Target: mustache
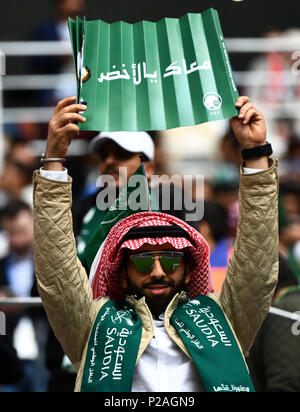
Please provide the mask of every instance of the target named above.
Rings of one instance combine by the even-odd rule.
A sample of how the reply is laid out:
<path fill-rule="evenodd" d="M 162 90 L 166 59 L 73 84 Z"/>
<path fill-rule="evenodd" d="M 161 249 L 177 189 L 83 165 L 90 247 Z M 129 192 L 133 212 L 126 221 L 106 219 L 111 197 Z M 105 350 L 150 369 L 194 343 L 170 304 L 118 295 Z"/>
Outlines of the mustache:
<path fill-rule="evenodd" d="M 143 288 L 146 288 L 157 285 L 168 286 L 174 286 L 174 282 L 172 280 L 166 281 L 166 280 L 162 278 L 161 280 L 157 279 L 150 282 L 145 282 L 147 283 L 143 284 Z"/>

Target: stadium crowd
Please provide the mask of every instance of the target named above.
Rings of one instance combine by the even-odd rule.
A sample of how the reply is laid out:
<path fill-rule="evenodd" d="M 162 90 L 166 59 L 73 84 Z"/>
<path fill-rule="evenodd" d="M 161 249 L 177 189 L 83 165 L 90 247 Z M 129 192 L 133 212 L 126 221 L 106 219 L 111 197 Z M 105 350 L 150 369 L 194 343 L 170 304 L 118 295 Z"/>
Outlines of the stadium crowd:
<path fill-rule="evenodd" d="M 240 90 L 240 95 L 248 95 L 258 107 L 267 107 L 269 115 L 273 110 L 272 122 L 268 123 L 268 140 L 272 143 L 275 154 L 279 159 L 279 253 L 280 259 L 279 280 L 273 302 L 274 306 L 292 313 L 300 310 L 300 194 L 300 140 L 299 115 L 292 119 L 288 116 L 275 117 L 279 107 L 283 114 L 288 112 L 288 102 L 300 96 L 300 77 L 297 85 L 287 87 L 285 79 L 293 63 L 291 53 L 268 53 L 252 63 L 248 71 L 260 70 L 275 81 L 262 80 L 266 87 L 249 87 Z M 46 125 L 21 125 L 5 127 L 5 152 L 3 168 L 0 179 L 0 298 L 19 297 L 38 297 L 38 292 L 34 272 L 33 249 L 33 221 L 32 180 L 33 172 L 41 167 L 40 158 L 33 149 L 32 135 L 45 140 Z M 72 392 L 75 384 L 75 373 L 69 361 L 65 356 L 50 327 L 43 308 L 4 307 L 0 304 L 0 311 L 6 314 L 6 336 L 0 336 L 0 392 Z M 215 165 L 215 174 L 205 178 L 204 199 L 196 198 L 196 190 L 189 190 L 192 202 L 204 202 L 203 218 L 190 224 L 203 235 L 211 250 L 210 260 L 215 292 L 220 294 L 237 234 L 238 218 L 239 171 L 242 161 L 240 145 L 227 123 L 227 131 L 220 139 L 213 161 Z M 73 221 L 79 255 L 84 243 L 92 237 L 97 217 L 95 202 L 100 189 L 95 183 L 101 174 L 110 174 L 115 177 L 119 167 L 134 168 L 139 165 L 139 156 L 143 148 L 129 149 L 124 136 L 120 132 L 117 136 L 103 135 L 89 142 L 87 151 L 78 156 L 69 156 L 64 165 L 73 179 Z M 257 336 L 248 358 L 248 366 L 257 391 L 300 391 L 300 336 L 292 333 L 293 321 L 273 314 L 269 314 Z M 84 7 L 84 1 L 57 1 L 58 10 L 56 22 L 47 22 L 36 29 L 33 36 L 35 40 L 65 39 L 66 16 L 80 14 Z M 149 150 L 145 152 L 147 173 L 151 175 L 169 172 L 168 156 L 161 133 L 150 131 L 148 136 Z M 39 58 L 31 62 L 39 73 L 52 72 L 64 72 L 69 69 L 70 62 Z M 49 93 L 39 93 L 36 97 L 37 105 L 55 105 L 62 98 L 73 94 L 67 84 L 63 97 L 54 90 Z M 184 210 L 178 211 L 171 207 L 169 212 L 185 221 L 186 217 Z M 294 31 L 276 32 L 276 36 L 300 36 Z M 93 224 L 89 225 L 88 214 L 94 212 Z M 175 196 L 177 190 L 175 185 L 170 194 Z M 75 10 L 65 9 L 68 4 L 74 6 Z M 274 32 L 270 30 L 265 36 L 273 36 Z M 31 135 L 27 130 L 35 130 Z"/>

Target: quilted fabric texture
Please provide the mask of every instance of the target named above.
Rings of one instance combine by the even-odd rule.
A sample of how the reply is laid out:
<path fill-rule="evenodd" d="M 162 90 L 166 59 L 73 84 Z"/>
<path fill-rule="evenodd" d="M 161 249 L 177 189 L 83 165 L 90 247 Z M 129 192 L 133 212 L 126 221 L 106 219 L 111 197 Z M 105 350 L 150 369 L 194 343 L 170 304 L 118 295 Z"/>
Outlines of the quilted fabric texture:
<path fill-rule="evenodd" d="M 278 197 L 278 186 L 277 161 L 268 172 L 241 176 L 240 185 L 242 189 L 239 196 L 240 210 L 238 232 L 233 254 L 230 259 L 226 278 L 220 298 L 220 302 L 232 324 L 245 353 L 247 354 L 253 342 L 257 330 L 261 325 L 267 314 L 272 303 L 272 299 L 278 278 Z"/>
<path fill-rule="evenodd" d="M 57 182 L 42 178 L 37 170 L 34 175 L 34 200 L 35 234 L 34 248 L 35 268 L 40 294 L 51 325 L 66 354 L 78 371 L 76 390 L 80 390 L 81 379 L 89 335 L 98 312 L 107 299 L 93 301 L 92 291 L 85 271 L 77 257 L 75 241 L 72 230 L 71 204 L 72 200 L 71 186 L 72 180 L 67 183 Z M 234 252 L 230 261 L 225 282 L 220 297 L 214 297 L 222 307 L 232 326 L 239 341 L 244 354 L 248 351 L 260 326 L 268 313 L 277 281 L 278 271 L 278 189 L 277 162 L 270 159 L 270 169 L 253 175 L 242 175 L 240 187 L 240 213 L 238 234 Z M 143 332 L 139 355 L 141 355 L 149 343 L 154 333 L 153 323 L 149 316 L 149 310 L 142 300 L 136 303 L 136 309 L 142 320 Z M 179 337 L 173 336 L 174 340 L 182 347 Z"/>

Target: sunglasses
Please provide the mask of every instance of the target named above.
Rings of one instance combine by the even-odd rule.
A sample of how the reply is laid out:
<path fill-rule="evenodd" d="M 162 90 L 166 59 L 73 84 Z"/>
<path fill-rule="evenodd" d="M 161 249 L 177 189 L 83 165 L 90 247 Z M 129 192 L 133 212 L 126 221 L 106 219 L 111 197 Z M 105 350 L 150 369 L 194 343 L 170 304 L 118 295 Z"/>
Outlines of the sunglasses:
<path fill-rule="evenodd" d="M 169 272 L 174 272 L 180 265 L 184 257 L 184 252 L 162 251 L 157 252 L 146 252 L 130 256 L 130 260 L 132 261 L 133 265 L 139 272 L 146 273 L 150 272 L 153 268 L 155 259 L 157 256 L 158 258 L 163 270 Z"/>

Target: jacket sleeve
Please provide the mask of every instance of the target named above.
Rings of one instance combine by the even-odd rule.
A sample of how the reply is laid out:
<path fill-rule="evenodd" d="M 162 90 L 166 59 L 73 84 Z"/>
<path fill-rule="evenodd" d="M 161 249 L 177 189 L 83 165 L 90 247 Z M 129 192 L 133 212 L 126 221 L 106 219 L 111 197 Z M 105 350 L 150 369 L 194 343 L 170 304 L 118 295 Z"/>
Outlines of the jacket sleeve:
<path fill-rule="evenodd" d="M 244 353 L 247 354 L 262 323 L 269 311 L 272 301 L 278 277 L 278 182 L 277 161 L 270 159 L 270 168 L 264 171 L 249 175 L 241 174 L 239 200 L 240 209 L 237 236 L 233 253 L 229 262 L 226 278 L 220 296 L 220 302 L 235 331 Z"/>
<path fill-rule="evenodd" d="M 34 175 L 34 253 L 35 271 L 38 283 L 38 289 L 51 326 L 64 351 L 74 365 L 80 361 L 95 315 L 96 305 L 93 301 L 92 291 L 85 271 L 77 257 L 76 246 L 72 228 L 71 206 L 72 202 L 71 177 L 68 183 L 58 182 L 41 177 L 37 170 Z"/>

